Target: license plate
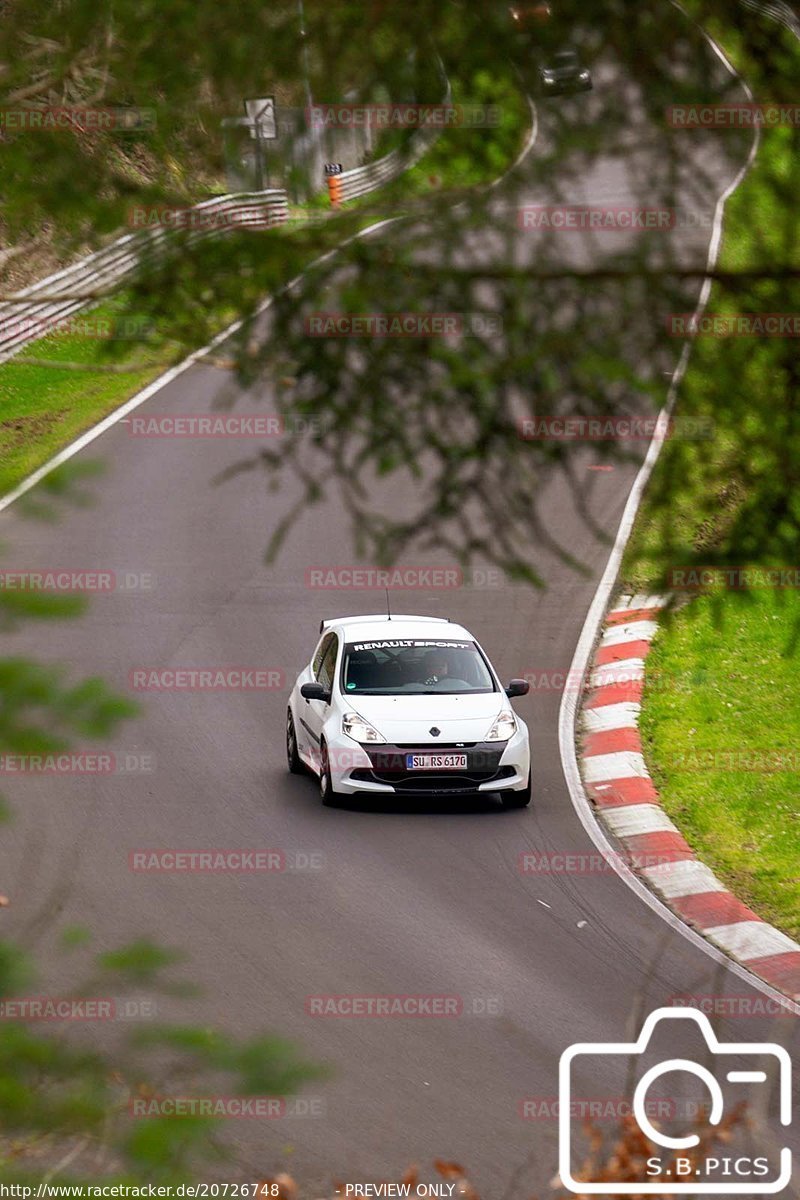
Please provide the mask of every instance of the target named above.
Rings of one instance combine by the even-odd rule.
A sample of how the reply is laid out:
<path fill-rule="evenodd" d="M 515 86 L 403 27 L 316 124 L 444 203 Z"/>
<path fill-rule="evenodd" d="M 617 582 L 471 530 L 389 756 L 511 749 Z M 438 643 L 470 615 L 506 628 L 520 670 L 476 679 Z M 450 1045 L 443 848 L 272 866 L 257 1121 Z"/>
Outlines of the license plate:
<path fill-rule="evenodd" d="M 407 770 L 462 770 L 467 768 L 467 754 L 407 754 L 406 759 Z"/>

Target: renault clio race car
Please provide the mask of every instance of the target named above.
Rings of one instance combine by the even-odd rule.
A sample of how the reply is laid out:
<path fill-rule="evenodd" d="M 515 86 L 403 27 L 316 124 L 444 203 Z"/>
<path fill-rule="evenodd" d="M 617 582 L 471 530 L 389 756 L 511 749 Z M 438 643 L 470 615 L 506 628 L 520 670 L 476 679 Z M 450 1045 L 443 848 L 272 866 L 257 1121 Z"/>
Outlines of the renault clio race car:
<path fill-rule="evenodd" d="M 590 72 L 582 66 L 576 51 L 568 48 L 555 53 L 551 61 L 541 66 L 538 72 L 538 82 L 541 93 L 545 95 L 567 95 L 591 90 L 593 86 Z"/>
<path fill-rule="evenodd" d="M 321 623 L 319 640 L 310 662 L 299 675 L 290 696 L 286 722 L 287 760 L 292 774 L 309 770 L 318 777 L 323 804 L 332 805 L 341 797 L 372 794 L 406 796 L 461 797 L 497 792 L 505 808 L 525 808 L 531 797 L 529 730 L 511 709 L 510 698 L 528 693 L 527 681 L 515 679 L 505 689 L 481 647 L 467 630 L 442 618 L 401 615 L 335 618 Z"/>

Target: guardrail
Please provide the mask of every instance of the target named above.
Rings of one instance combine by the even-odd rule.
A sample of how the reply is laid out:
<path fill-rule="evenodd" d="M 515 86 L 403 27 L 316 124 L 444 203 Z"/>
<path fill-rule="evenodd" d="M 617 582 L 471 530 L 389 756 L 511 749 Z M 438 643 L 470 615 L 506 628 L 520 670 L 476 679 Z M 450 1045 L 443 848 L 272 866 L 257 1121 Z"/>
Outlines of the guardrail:
<path fill-rule="evenodd" d="M 419 161 L 439 136 L 440 129 L 434 126 L 416 129 L 405 146 L 397 148 L 378 160 L 331 176 L 328 180 L 330 198 L 333 204 L 353 200 L 374 190 L 397 177 Z M 450 83 L 446 80 L 446 91 L 441 104 L 449 104 L 452 95 Z M 444 68 L 440 61 L 440 70 L 444 77 Z"/>
<path fill-rule="evenodd" d="M 747 0 L 741 0 L 742 6 L 752 12 L 765 16 L 781 25 L 800 39 L 800 19 L 794 9 L 784 0 Z"/>
<path fill-rule="evenodd" d="M 289 214 L 288 195 L 284 189 L 269 189 L 264 191 L 232 194 L 213 198 L 181 211 L 185 219 L 171 227 L 164 225 L 143 229 L 121 236 L 104 248 L 16 293 L 11 300 L 0 303 L 0 363 L 6 361 L 28 344 L 44 336 L 69 318 L 98 301 L 111 284 L 117 284 L 134 273 L 139 266 L 153 260 L 169 243 L 169 238 L 179 228 L 185 230 L 188 242 L 209 234 L 245 228 L 267 228 L 287 222 Z M 419 161 L 439 135 L 439 129 L 432 126 L 415 130 L 405 146 L 397 148 L 376 161 L 344 172 L 330 180 L 332 201 L 335 186 L 337 200 L 346 201 L 360 197 L 391 181 Z M 448 82 L 443 103 L 449 102 L 452 93 Z"/>
<path fill-rule="evenodd" d="M 406 147 L 397 148 L 382 158 L 363 166 L 357 167 L 330 177 L 329 186 L 332 200 L 343 202 L 355 199 L 372 191 L 397 177 L 420 160 L 438 136 L 439 129 L 419 129 L 413 134 Z"/>
<path fill-rule="evenodd" d="M 216 197 L 179 212 L 160 205 L 162 215 L 172 211 L 177 216 L 173 224 L 136 230 L 117 239 L 106 247 L 16 293 L 12 300 L 0 304 L 0 363 L 7 360 L 29 343 L 45 335 L 59 324 L 97 301 L 86 292 L 97 293 L 133 274 L 139 266 L 151 261 L 168 246 L 178 229 L 185 231 L 187 240 L 192 242 L 203 236 L 244 229 L 263 229 L 282 224 L 288 219 L 288 198 L 285 190 L 273 190 Z"/>

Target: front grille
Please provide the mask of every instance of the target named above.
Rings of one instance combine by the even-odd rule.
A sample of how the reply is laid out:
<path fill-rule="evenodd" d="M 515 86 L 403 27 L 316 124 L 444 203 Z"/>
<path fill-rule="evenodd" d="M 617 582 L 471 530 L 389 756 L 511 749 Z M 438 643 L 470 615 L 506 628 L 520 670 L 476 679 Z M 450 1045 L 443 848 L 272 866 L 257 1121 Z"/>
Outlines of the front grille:
<path fill-rule="evenodd" d="M 367 782 L 387 783 L 394 787 L 397 795 L 415 795 L 435 793 L 437 795 L 466 795 L 479 793 L 479 784 L 489 782 L 485 779 L 475 779 L 465 774 L 438 772 L 417 772 L 403 776 L 382 777 L 366 768 L 358 768 L 351 773 L 351 779 Z M 512 777 L 516 771 L 512 766 L 504 766 L 497 771 L 494 777 L 495 782 Z"/>
<path fill-rule="evenodd" d="M 477 791 L 480 785 L 511 777 L 516 772 L 512 766 L 499 767 L 505 744 L 473 743 L 469 745 L 448 744 L 440 746 L 412 744 L 377 747 L 365 747 L 372 763 L 371 769 L 363 768 L 352 771 L 352 779 L 391 785 L 399 794 L 440 793 L 467 793 Z M 462 770 L 407 770 L 406 755 L 413 752 L 419 754 L 464 752 L 467 758 L 467 767 Z"/>
<path fill-rule="evenodd" d="M 395 744 L 394 748 L 405 752 L 424 753 L 434 753 L 446 751 L 456 751 L 470 749 L 475 747 L 479 744 L 475 742 L 441 743 L 437 741 L 433 741 L 422 748 L 418 743 L 414 743 L 405 744 L 399 743 Z"/>

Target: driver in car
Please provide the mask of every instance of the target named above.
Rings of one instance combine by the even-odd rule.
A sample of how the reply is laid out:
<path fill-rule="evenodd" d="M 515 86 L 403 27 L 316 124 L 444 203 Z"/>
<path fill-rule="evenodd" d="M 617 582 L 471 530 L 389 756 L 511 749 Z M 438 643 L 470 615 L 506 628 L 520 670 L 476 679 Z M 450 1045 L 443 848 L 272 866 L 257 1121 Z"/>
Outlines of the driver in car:
<path fill-rule="evenodd" d="M 426 654 L 423 660 L 422 672 L 426 686 L 432 686 L 449 676 L 449 661 L 447 656 L 442 650 L 434 650 Z"/>

